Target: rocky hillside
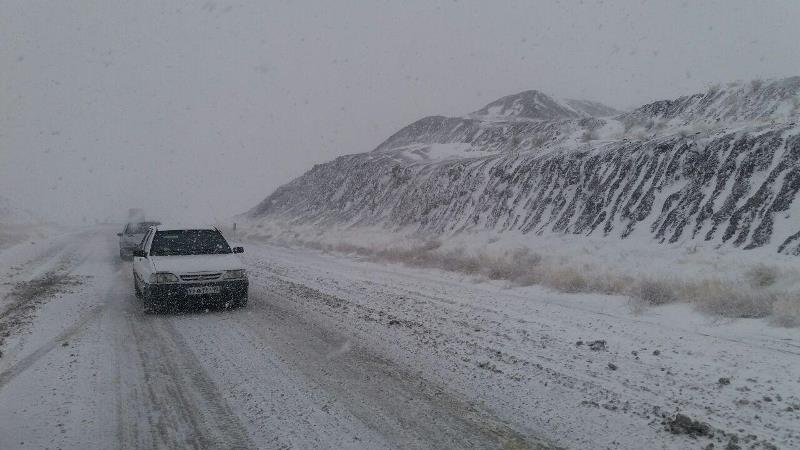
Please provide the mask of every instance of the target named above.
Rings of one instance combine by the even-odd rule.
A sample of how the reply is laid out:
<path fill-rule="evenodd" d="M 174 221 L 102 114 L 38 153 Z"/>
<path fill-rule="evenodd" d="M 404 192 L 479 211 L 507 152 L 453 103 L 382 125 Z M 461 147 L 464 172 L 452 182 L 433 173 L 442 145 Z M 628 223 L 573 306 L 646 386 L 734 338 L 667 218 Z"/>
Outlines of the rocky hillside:
<path fill-rule="evenodd" d="M 409 228 L 428 232 L 449 233 L 467 230 L 520 231 L 524 233 L 566 233 L 677 242 L 700 240 L 746 249 L 762 247 L 800 256 L 800 208 L 796 199 L 800 184 L 800 77 L 779 80 L 738 83 L 713 87 L 704 93 L 655 102 L 621 115 L 605 105 L 583 101 L 559 101 L 537 91 L 528 91 L 498 100 L 463 118 L 427 117 L 405 127 L 369 153 L 344 156 L 322 164 L 279 189 L 246 214 L 253 220 L 324 226 L 382 226 L 388 229 Z"/>
<path fill-rule="evenodd" d="M 600 103 L 583 100 L 571 100 L 559 101 L 536 90 L 530 90 L 496 100 L 473 114 L 475 116 L 485 120 L 490 119 L 508 120 L 512 119 L 525 120 L 547 120 L 574 119 L 590 117 L 600 117 L 617 115 L 619 111 Z"/>

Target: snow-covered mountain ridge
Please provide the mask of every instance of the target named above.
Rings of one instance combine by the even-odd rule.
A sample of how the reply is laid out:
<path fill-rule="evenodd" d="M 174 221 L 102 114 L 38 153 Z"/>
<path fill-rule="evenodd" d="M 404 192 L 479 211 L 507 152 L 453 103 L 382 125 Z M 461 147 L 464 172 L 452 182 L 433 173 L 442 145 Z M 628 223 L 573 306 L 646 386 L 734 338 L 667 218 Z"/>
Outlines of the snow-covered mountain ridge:
<path fill-rule="evenodd" d="M 505 120 L 513 119 L 522 120 L 543 120 L 576 119 L 590 117 L 601 117 L 618 115 L 619 111 L 600 103 L 584 100 L 558 100 L 534 89 L 501 98 L 489 104 L 471 115 L 486 120 L 492 119 Z"/>
<path fill-rule="evenodd" d="M 781 80 L 734 83 L 699 94 L 651 103 L 626 113 L 600 117 L 615 110 L 592 102 L 559 101 L 533 90 L 498 100 L 463 118 L 426 117 L 396 132 L 372 152 L 343 156 L 321 165 L 283 186 L 247 213 L 251 219 L 330 227 L 381 226 L 390 229 L 411 228 L 426 232 L 449 233 L 469 230 L 516 231 L 539 234 L 562 233 L 648 239 L 663 242 L 704 241 L 746 249 L 762 247 L 788 254 L 800 255 L 800 210 L 795 200 L 800 189 L 800 76 Z"/>

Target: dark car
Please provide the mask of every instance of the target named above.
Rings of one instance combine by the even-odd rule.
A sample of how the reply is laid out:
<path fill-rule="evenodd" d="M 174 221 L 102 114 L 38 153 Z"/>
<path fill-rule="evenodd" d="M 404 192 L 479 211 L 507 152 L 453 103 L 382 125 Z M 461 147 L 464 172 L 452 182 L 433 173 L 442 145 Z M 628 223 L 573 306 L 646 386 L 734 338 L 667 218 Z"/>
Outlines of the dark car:
<path fill-rule="evenodd" d="M 140 248 L 144 237 L 150 227 L 159 225 L 161 222 L 153 221 L 141 221 L 143 222 L 128 223 L 122 233 L 116 233 L 119 237 L 119 254 L 121 259 L 126 260 L 131 260 L 133 256 L 133 251 Z"/>

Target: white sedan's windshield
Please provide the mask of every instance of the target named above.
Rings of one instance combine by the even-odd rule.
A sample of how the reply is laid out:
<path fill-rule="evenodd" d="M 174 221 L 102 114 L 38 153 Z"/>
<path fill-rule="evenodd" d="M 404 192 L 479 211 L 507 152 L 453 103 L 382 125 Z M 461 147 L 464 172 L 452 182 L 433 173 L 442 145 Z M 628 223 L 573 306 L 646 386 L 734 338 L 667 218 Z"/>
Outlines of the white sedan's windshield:
<path fill-rule="evenodd" d="M 193 255 L 212 254 L 224 254 L 231 253 L 231 249 L 221 233 L 215 230 L 171 230 L 169 231 L 158 231 L 155 235 L 151 246 L 150 255 L 157 256 Z"/>

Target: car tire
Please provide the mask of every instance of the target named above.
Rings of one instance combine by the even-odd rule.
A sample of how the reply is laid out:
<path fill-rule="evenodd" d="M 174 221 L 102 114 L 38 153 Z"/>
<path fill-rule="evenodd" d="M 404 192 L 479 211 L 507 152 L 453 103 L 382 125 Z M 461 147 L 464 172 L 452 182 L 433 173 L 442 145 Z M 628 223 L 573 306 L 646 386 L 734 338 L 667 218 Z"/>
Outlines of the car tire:
<path fill-rule="evenodd" d="M 133 276 L 134 278 L 134 287 L 135 295 L 137 299 L 142 299 L 142 293 L 138 283 L 136 275 L 135 276 L 135 272 Z"/>

